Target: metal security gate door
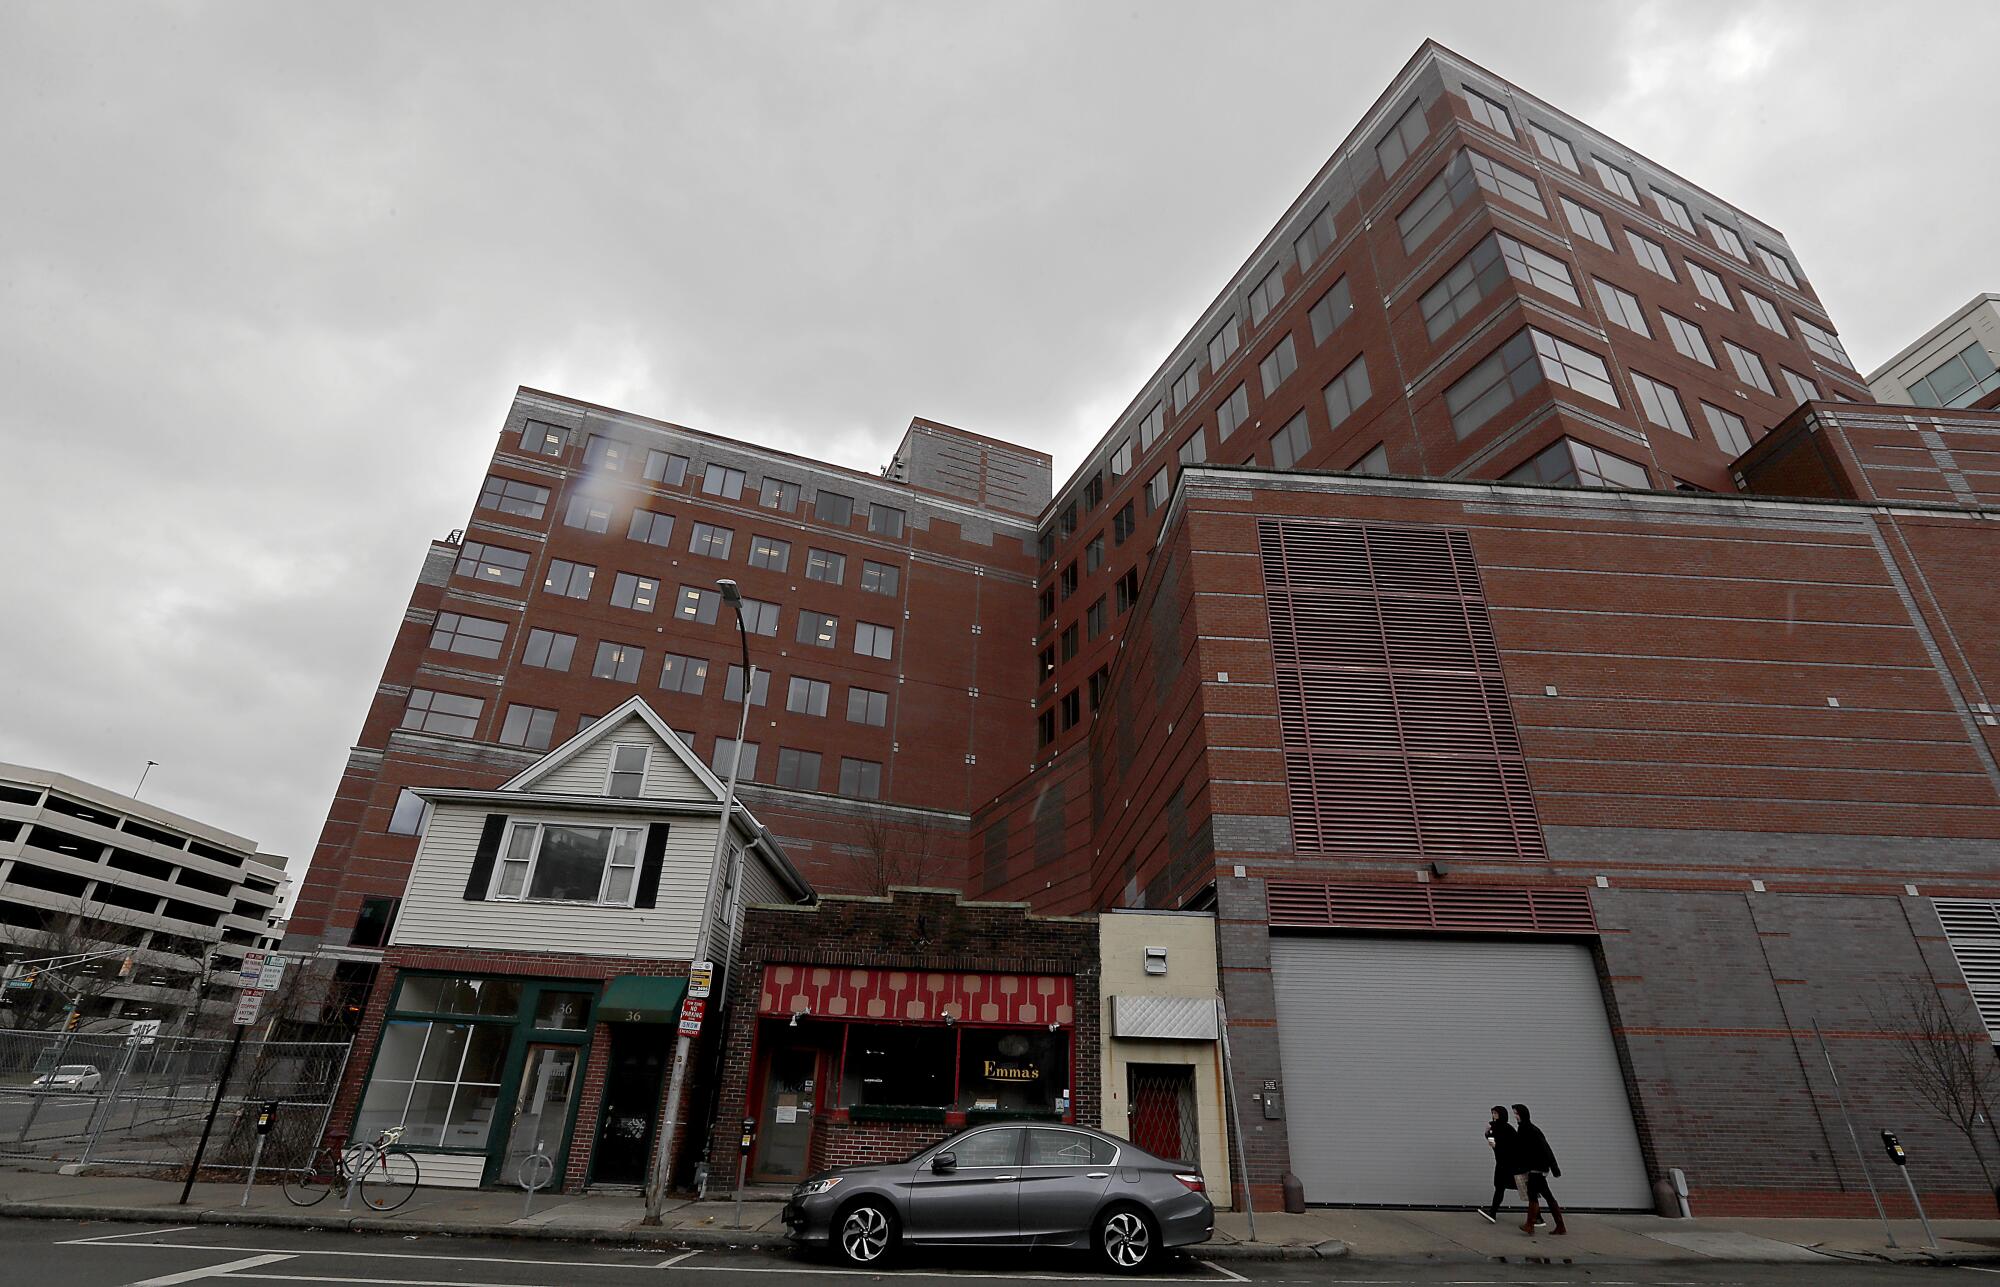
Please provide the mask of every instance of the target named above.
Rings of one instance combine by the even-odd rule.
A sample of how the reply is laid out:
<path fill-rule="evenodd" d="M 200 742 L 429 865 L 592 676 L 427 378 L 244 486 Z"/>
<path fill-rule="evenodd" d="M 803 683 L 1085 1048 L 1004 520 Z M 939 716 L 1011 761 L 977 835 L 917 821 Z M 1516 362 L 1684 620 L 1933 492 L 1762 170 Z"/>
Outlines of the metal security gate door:
<path fill-rule="evenodd" d="M 1274 935 L 1271 950 L 1292 1169 L 1302 1180 L 1308 1202 L 1467 1207 L 1491 1198 L 1492 1161 L 1481 1135 L 1491 1105 L 1526 1102 L 1548 1136 L 1564 1173 L 1552 1186 L 1560 1202 L 1583 1208 L 1652 1209 L 1652 1198 L 1590 952 L 1580 945 L 1555 942 Z"/>

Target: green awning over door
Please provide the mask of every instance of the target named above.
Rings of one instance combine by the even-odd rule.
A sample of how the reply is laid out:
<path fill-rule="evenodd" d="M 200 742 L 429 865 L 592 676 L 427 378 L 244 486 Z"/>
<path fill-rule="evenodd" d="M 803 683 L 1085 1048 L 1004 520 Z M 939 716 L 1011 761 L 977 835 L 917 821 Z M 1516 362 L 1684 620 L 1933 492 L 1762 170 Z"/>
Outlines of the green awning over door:
<path fill-rule="evenodd" d="M 611 978 L 598 1004 L 596 1020 L 603 1023 L 654 1023 L 665 1024 L 677 1022 L 687 983 L 686 978 L 626 975 Z"/>

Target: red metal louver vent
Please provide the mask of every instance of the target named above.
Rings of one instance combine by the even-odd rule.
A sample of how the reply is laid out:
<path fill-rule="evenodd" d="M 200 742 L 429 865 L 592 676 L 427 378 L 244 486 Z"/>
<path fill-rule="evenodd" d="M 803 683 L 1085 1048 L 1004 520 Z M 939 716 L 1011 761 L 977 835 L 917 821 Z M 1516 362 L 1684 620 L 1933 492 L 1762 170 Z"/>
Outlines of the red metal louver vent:
<path fill-rule="evenodd" d="M 1468 535 L 1447 529 L 1263 520 L 1260 538 L 1296 848 L 1301 852 L 1373 857 L 1544 861 L 1546 854 Z"/>
<path fill-rule="evenodd" d="M 1595 934 L 1596 927 L 1588 890 L 1580 887 L 1542 888 L 1431 883 L 1398 885 L 1272 881 L 1267 884 L 1269 923 L 1274 927 L 1553 934 Z"/>

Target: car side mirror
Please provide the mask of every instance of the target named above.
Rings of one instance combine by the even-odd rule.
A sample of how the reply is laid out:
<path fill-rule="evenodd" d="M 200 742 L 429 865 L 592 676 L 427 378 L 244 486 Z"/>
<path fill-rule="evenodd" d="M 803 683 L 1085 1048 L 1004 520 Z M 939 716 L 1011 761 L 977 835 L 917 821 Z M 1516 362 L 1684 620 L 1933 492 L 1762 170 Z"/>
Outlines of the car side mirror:
<path fill-rule="evenodd" d="M 956 1166 L 956 1159 L 954 1153 L 948 1151 L 934 1156 L 931 1162 L 931 1167 L 934 1173 L 942 1174 L 954 1171 Z"/>

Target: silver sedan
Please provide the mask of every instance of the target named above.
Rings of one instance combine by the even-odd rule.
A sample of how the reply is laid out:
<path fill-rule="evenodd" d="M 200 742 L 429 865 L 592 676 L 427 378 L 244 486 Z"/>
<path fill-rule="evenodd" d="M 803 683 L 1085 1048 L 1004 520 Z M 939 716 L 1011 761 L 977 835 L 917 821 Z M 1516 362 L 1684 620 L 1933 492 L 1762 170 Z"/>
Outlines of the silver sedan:
<path fill-rule="evenodd" d="M 903 1244 L 1092 1248 L 1113 1271 L 1137 1272 L 1157 1263 L 1166 1249 L 1203 1242 L 1213 1236 L 1214 1210 L 1199 1172 L 1190 1163 L 1161 1160 L 1116 1137 L 1079 1127 L 1008 1124 L 973 1128 L 900 1162 L 835 1168 L 814 1175 L 795 1189 L 783 1213 L 789 1236 L 799 1246 L 827 1247 L 854 1266 L 879 1266 Z"/>

